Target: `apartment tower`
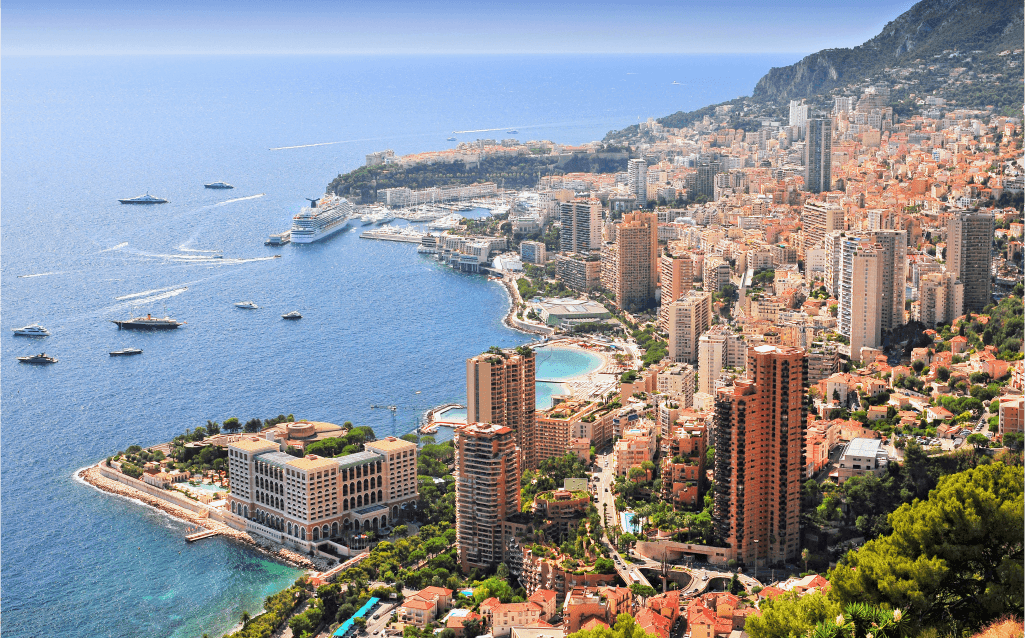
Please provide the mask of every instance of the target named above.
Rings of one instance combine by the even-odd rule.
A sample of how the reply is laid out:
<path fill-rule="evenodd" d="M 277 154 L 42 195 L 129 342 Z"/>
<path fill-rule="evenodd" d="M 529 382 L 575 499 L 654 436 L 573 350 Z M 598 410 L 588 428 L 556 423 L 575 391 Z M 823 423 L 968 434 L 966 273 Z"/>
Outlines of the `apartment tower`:
<path fill-rule="evenodd" d="M 980 312 L 991 303 L 991 283 L 992 245 L 995 229 L 994 215 L 987 213 L 973 213 L 969 211 L 956 211 L 949 221 L 947 230 L 948 270 L 964 284 L 964 311 Z"/>
<path fill-rule="evenodd" d="M 636 212 L 625 214 L 623 222 L 617 225 L 615 259 L 615 294 L 617 306 L 625 310 L 638 310 L 650 307 L 655 302 L 655 291 L 658 275 L 658 246 L 657 215 L 653 213 L 643 213 Z"/>
<path fill-rule="evenodd" d="M 514 437 L 522 455 L 522 467 L 533 470 L 536 466 L 534 433 L 535 427 L 535 358 L 533 350 L 526 348 L 507 350 L 492 348 L 487 352 L 467 360 L 467 423 L 486 423 L 509 427 L 514 433 Z"/>
<path fill-rule="evenodd" d="M 668 330 L 669 336 L 668 353 L 674 362 L 697 363 L 698 359 L 699 337 L 711 326 L 712 308 L 712 296 L 710 292 L 691 290 L 684 293 L 679 299 L 668 306 Z"/>
<path fill-rule="evenodd" d="M 819 201 L 807 201 L 803 207 L 801 216 L 804 251 L 824 243 L 826 235 L 835 231 L 843 231 L 845 226 L 843 209 L 838 204 Z"/>
<path fill-rule="evenodd" d="M 628 186 L 630 193 L 635 196 L 638 206 L 643 207 L 647 201 L 647 162 L 643 159 L 632 159 L 628 161 Z"/>
<path fill-rule="evenodd" d="M 807 417 L 804 402 L 807 380 L 807 360 L 804 352 L 798 348 L 762 345 L 748 351 L 747 377 L 717 391 L 715 401 L 714 522 L 717 535 L 735 551 L 737 560 L 748 566 L 793 561 L 799 556 L 801 481 L 804 464 L 804 441 Z"/>
<path fill-rule="evenodd" d="M 695 271 L 695 263 L 689 254 L 677 256 L 663 254 L 660 259 L 660 287 L 661 293 L 659 321 L 660 327 L 664 330 L 668 330 L 668 305 L 675 301 L 686 291 L 692 289 Z"/>
<path fill-rule="evenodd" d="M 582 252 L 586 253 L 600 248 L 602 238 L 601 234 L 602 210 L 601 203 L 596 199 L 575 199 L 560 204 L 560 251 L 564 253 Z"/>
<path fill-rule="evenodd" d="M 907 232 L 902 230 L 873 230 L 866 234 L 879 248 L 883 265 L 880 280 L 880 286 L 876 294 L 879 298 L 880 324 L 881 331 L 888 332 L 905 324 L 905 301 L 907 262 Z"/>
<path fill-rule="evenodd" d="M 489 568 L 503 561 L 507 542 L 505 531 L 506 518 L 520 512 L 520 466 L 515 433 L 511 428 L 495 424 L 472 423 L 456 428 L 454 435 L 454 448 L 456 488 L 456 526 L 459 561 L 465 573 L 474 567 Z"/>
<path fill-rule="evenodd" d="M 831 158 L 832 124 L 830 119 L 813 118 L 806 121 L 805 163 L 806 173 L 805 185 L 806 189 L 814 193 L 827 192 L 831 190 Z"/>

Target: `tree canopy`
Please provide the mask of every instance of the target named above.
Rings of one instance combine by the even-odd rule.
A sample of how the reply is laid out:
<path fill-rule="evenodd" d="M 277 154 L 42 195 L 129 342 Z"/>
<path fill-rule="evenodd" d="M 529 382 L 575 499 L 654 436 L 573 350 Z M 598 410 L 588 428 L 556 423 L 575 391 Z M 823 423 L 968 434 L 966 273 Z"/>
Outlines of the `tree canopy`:
<path fill-rule="evenodd" d="M 1023 611 L 1023 538 L 1025 531 L 1023 524 L 1023 477 L 1020 469 L 997 463 L 944 477 L 926 500 L 903 505 L 888 517 L 893 533 L 868 542 L 858 552 L 850 552 L 843 563 L 830 573 L 831 595 L 843 603 L 858 602 L 908 609 L 924 625 L 936 625 L 956 618 L 974 628 L 1003 614 L 1021 615 Z"/>

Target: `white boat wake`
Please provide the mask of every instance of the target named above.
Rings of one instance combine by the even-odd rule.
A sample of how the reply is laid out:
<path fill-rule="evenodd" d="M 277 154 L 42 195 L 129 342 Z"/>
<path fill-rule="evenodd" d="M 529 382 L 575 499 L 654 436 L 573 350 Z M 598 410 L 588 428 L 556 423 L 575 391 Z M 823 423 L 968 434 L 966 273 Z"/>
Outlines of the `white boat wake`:
<path fill-rule="evenodd" d="M 120 301 L 139 297 L 143 297 L 157 293 L 161 293 L 166 291 L 180 289 L 188 289 L 184 286 L 170 286 L 172 287 L 167 287 L 144 291 L 116 297 L 115 300 Z"/>
<path fill-rule="evenodd" d="M 50 272 L 34 274 L 20 275 L 16 276 L 19 278 L 30 278 L 46 276 L 63 274 L 63 271 L 57 271 L 53 272 Z"/>
<path fill-rule="evenodd" d="M 250 200 L 260 198 L 265 196 L 265 193 L 264 193 L 254 195 L 232 199 L 210 205 L 209 208 L 218 207 L 237 202 L 242 201 Z"/>
<path fill-rule="evenodd" d="M 187 291 L 189 287 L 181 287 L 176 289 L 170 290 L 163 293 L 141 298 L 133 299 L 129 302 L 116 305 L 114 308 L 122 308 L 130 306 L 146 305 L 147 304 L 163 300 L 179 295 Z"/>
<path fill-rule="evenodd" d="M 99 251 L 100 253 L 118 250 L 125 247 L 130 244 L 127 242 L 123 242 L 115 246 L 105 249 Z"/>

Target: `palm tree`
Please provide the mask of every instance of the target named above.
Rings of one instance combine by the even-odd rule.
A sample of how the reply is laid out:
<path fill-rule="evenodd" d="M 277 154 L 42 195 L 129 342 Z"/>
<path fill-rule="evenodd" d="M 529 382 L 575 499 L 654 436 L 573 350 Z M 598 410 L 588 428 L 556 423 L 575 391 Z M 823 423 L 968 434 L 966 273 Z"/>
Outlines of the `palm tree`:
<path fill-rule="evenodd" d="M 249 613 L 244 611 L 241 616 L 241 619 L 243 627 L 247 626 L 251 619 L 251 617 Z"/>
<path fill-rule="evenodd" d="M 805 571 L 808 572 L 808 563 L 810 556 L 810 551 L 806 548 L 804 548 L 801 553 L 801 558 L 805 565 Z"/>

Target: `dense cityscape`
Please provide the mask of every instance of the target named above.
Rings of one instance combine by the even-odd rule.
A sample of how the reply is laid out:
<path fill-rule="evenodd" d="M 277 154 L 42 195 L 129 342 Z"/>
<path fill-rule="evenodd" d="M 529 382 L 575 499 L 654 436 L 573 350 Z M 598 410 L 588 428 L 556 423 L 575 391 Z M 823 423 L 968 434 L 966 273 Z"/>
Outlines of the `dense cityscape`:
<path fill-rule="evenodd" d="M 460 638 L 948 638 L 1020 636 L 1025 596 L 1022 457 L 1025 446 L 1025 241 L 1021 47 L 986 53 L 953 49 L 797 98 L 760 82 L 754 96 L 639 123 L 587 144 L 567 145 L 548 140 L 478 139 L 405 156 L 386 149 L 366 155 L 365 165 L 330 182 L 327 197 L 352 215 L 429 222 L 428 228 L 377 227 L 362 237 L 418 244 L 414 259 L 437 261 L 505 288 L 511 301 L 505 323 L 530 341 L 517 347 L 492 347 L 465 361 L 466 403 L 429 410 L 413 433 L 380 437 L 367 425 L 330 423 L 293 416 L 209 421 L 157 446 L 133 445 L 79 472 L 84 481 L 189 522 L 188 543 L 222 535 L 305 572 L 293 586 L 267 597 L 262 615 L 243 614 L 230 636 Z M 550 403 L 539 399 L 539 357 L 553 348 L 587 354 L 596 364 L 560 384 Z M 1019 90 L 1017 105 L 978 91 L 978 84 L 1008 84 Z M 491 211 L 473 220 L 458 214 L 473 207 Z"/>

